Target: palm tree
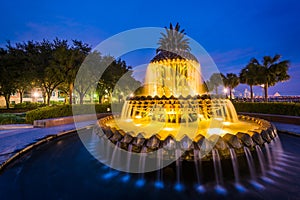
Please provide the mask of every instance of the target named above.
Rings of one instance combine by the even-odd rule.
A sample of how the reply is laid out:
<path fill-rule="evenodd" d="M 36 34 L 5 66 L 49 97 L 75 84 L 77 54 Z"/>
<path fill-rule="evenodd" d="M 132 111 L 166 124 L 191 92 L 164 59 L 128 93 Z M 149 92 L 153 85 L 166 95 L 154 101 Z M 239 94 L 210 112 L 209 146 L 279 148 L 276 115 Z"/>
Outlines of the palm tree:
<path fill-rule="evenodd" d="M 175 52 L 175 53 L 179 51 L 179 52 L 184 51 L 188 52 L 192 49 L 189 46 L 189 42 L 187 38 L 183 38 L 186 34 L 184 29 L 180 30 L 180 26 L 178 22 L 175 26 L 174 28 L 171 22 L 169 28 L 165 27 L 166 33 L 161 33 L 162 37 L 160 39 L 158 43 L 160 45 L 156 51 L 157 54 L 161 52 L 163 53 L 166 51 L 171 52 Z"/>
<path fill-rule="evenodd" d="M 258 75 L 260 71 L 260 67 L 258 64 L 256 59 L 251 59 L 249 63 L 246 67 L 242 69 L 239 75 L 240 82 L 246 84 L 250 86 L 250 89 L 251 101 L 253 101 L 253 87 L 254 85 L 258 85 L 259 83 L 258 79 Z"/>
<path fill-rule="evenodd" d="M 232 89 L 233 89 L 237 86 L 238 86 L 240 81 L 238 76 L 236 74 L 232 73 L 227 73 L 225 77 L 224 75 L 224 86 L 229 88 L 230 98 L 231 101 L 232 97 Z"/>
<path fill-rule="evenodd" d="M 198 62 L 195 56 L 190 53 L 191 49 L 189 45 L 189 39 L 185 37 L 186 34 L 184 29 L 181 30 L 178 22 L 174 27 L 171 22 L 169 28 L 165 27 L 166 32 L 165 33 L 161 33 L 162 37 L 160 38 L 158 43 L 159 47 L 156 50 L 156 55 L 151 61 L 151 62 L 156 61 L 167 59 L 177 59 L 175 58 L 183 59 L 187 59 L 194 60 Z"/>
<path fill-rule="evenodd" d="M 224 75 L 221 73 L 213 73 L 210 77 L 209 82 L 208 80 L 209 85 L 208 83 L 209 87 L 210 87 L 214 89 L 215 89 L 215 92 L 217 96 L 218 94 L 218 87 L 223 84 L 224 84 L 223 79 L 224 81 Z"/>
<path fill-rule="evenodd" d="M 264 91 L 265 101 L 268 101 L 268 90 L 269 86 L 274 86 L 276 83 L 285 81 L 291 78 L 288 74 L 289 64 L 290 64 L 288 60 L 279 61 L 281 57 L 281 55 L 277 54 L 273 57 L 269 56 L 264 56 L 261 65 L 256 59 L 257 64 L 261 66 L 260 74 L 259 79 L 260 77 L 260 83 L 264 85 Z"/>

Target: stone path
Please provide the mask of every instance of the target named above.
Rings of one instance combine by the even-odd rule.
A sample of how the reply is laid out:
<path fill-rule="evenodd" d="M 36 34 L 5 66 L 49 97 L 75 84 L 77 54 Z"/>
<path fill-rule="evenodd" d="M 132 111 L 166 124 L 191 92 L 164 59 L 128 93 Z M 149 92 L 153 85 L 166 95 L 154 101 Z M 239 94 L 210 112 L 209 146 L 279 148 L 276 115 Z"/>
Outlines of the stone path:
<path fill-rule="evenodd" d="M 59 133 L 76 129 L 75 124 L 68 124 L 64 125 L 46 128 L 34 128 L 28 125 L 9 125 L 1 126 L 0 133 L 0 165 L 6 160 L 19 150 L 22 149 L 32 143 L 49 135 L 54 135 Z M 77 122 L 77 128 L 82 128 L 90 125 L 95 124 L 95 121 L 88 121 L 84 122 Z"/>

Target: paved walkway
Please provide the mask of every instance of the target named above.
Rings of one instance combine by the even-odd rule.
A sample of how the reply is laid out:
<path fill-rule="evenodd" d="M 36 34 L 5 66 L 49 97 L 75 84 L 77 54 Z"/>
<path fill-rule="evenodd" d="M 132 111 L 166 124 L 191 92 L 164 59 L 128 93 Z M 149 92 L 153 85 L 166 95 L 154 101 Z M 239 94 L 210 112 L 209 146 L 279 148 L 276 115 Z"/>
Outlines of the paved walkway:
<path fill-rule="evenodd" d="M 34 128 L 30 125 L 11 125 L 1 126 L 0 133 L 0 165 L 6 160 L 19 150 L 36 141 L 45 137 L 49 135 L 53 135 L 58 133 L 75 129 L 75 124 L 67 124 L 64 125 L 46 128 Z M 300 125 L 296 125 L 273 122 L 279 131 L 289 132 L 294 133 L 300 135 Z M 88 121 L 82 122 L 77 123 L 77 128 L 82 128 L 91 125 L 95 123 L 95 121 Z"/>
<path fill-rule="evenodd" d="M 53 135 L 58 133 L 76 129 L 74 124 L 67 124 L 65 125 L 58 126 L 46 128 L 34 128 L 29 125 L 9 125 L 1 126 L 0 133 L 0 165 L 6 160 L 19 150 L 24 148 L 28 145 L 32 143 L 49 135 Z M 77 122 L 77 128 L 81 128 L 85 127 L 89 125 L 95 124 L 95 121 L 88 121 L 84 122 Z"/>

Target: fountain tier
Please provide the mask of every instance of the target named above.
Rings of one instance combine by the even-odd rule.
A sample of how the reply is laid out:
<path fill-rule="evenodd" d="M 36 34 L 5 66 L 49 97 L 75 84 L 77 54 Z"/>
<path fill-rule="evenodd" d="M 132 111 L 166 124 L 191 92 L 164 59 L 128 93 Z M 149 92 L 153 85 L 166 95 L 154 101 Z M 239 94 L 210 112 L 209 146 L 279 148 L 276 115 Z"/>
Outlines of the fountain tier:
<path fill-rule="evenodd" d="M 276 130 L 268 121 L 252 118 L 248 118 L 242 116 L 238 117 L 232 103 L 228 99 L 216 98 L 210 95 L 204 94 L 204 84 L 201 79 L 200 64 L 194 59 L 189 60 L 181 57 L 175 57 L 172 53 L 173 59 L 165 58 L 158 55 L 148 66 L 143 91 L 143 95 L 136 95 L 127 99 L 124 104 L 120 117 L 110 117 L 100 120 L 100 126 L 109 140 L 115 144 L 121 143 L 121 148 L 127 150 L 132 141 L 133 151 L 139 152 L 143 149 L 147 152 L 155 151 L 166 146 L 173 145 L 175 149 L 179 149 L 189 152 L 184 154 L 182 158 L 189 160 L 196 158 L 203 159 L 213 159 L 213 149 L 217 149 L 220 153 L 221 157 L 229 157 L 230 153 L 229 149 L 234 147 L 237 155 L 244 154 L 244 146 L 253 150 L 255 145 L 261 145 L 265 142 L 270 142 L 276 135 Z M 174 157 L 175 152 L 164 153 Z M 198 156 L 194 155 L 194 150 L 197 150 Z"/>

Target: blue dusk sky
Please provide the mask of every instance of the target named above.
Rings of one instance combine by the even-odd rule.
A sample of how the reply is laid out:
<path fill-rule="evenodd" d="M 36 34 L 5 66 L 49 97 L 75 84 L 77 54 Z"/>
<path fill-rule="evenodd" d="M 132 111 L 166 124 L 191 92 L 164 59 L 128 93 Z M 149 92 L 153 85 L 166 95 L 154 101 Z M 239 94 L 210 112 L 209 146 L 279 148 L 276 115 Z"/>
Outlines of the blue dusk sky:
<path fill-rule="evenodd" d="M 277 53 L 281 54 L 283 59 L 288 59 L 292 63 L 289 72 L 292 78 L 288 81 L 269 88 L 271 95 L 278 91 L 281 95 L 300 95 L 300 1 L 294 0 L 273 0 L 259 1 L 255 0 L 247 1 L 233 0 L 221 1 L 164 1 L 160 0 L 134 1 L 92 1 L 88 0 L 84 1 L 59 1 L 55 0 L 49 1 L 26 1 L 17 0 L 13 1 L 3 1 L 1 6 L 0 37 L 0 46 L 4 47 L 8 39 L 13 43 L 31 40 L 53 39 L 57 37 L 63 39 L 76 39 L 84 41 L 94 47 L 102 41 L 115 34 L 130 29 L 142 27 L 166 27 L 170 22 L 174 23 L 179 22 L 182 28 L 186 30 L 187 35 L 194 39 L 204 47 L 214 60 L 221 73 L 237 73 L 254 57 L 260 60 L 265 55 L 273 56 Z M 140 63 L 140 59 L 151 58 L 155 51 L 145 51 L 142 57 L 140 52 L 135 55 L 126 57 L 126 62 L 134 67 Z M 247 87 L 241 84 L 236 90 L 242 92 Z M 261 88 L 256 87 L 256 94 L 261 94 Z"/>

